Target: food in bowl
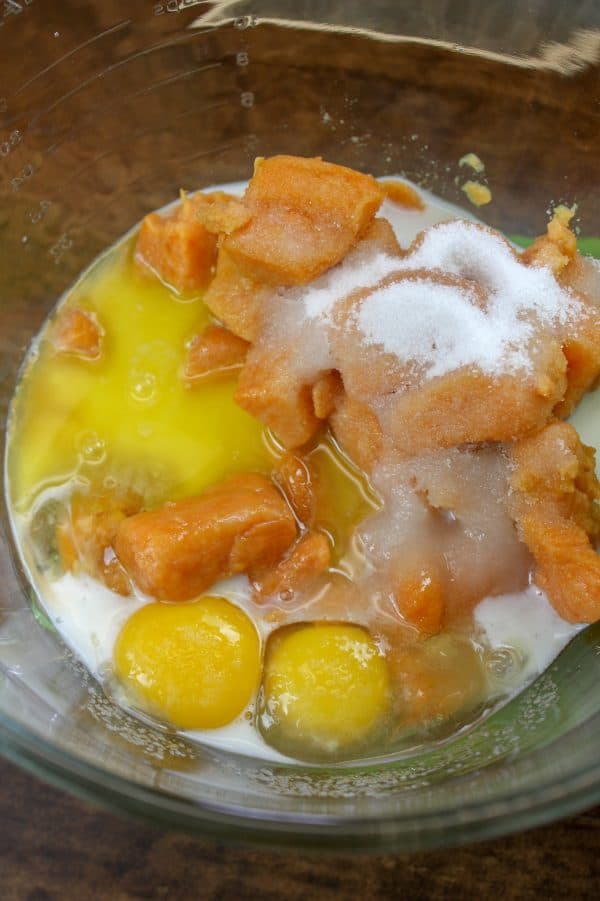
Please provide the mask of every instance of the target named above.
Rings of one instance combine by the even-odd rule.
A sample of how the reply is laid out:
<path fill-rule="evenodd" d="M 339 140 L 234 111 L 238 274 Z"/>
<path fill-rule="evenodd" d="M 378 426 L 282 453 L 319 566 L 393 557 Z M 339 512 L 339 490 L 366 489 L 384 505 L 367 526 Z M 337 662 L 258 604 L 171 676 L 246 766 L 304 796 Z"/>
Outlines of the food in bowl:
<path fill-rule="evenodd" d="M 479 718 L 532 679 L 583 624 L 600 618 L 599 513 L 594 454 L 567 419 L 600 375 L 600 268 L 577 252 L 571 209 L 557 207 L 544 234 L 521 253 L 502 235 L 400 179 L 381 180 L 319 159 L 280 156 L 257 160 L 250 183 L 182 196 L 177 205 L 153 214 L 95 263 L 58 305 L 30 351 L 13 404 L 8 453 L 10 502 L 17 541 L 44 607 L 67 643 L 121 704 L 201 741 L 277 759 L 330 762 L 386 754 L 445 737 Z"/>

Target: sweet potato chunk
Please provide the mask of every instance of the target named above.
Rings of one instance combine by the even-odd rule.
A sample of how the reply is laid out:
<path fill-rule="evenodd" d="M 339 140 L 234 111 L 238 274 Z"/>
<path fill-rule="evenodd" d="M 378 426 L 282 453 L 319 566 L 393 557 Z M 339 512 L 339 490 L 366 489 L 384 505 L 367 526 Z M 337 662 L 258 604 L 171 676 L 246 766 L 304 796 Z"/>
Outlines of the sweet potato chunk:
<path fill-rule="evenodd" d="M 272 293 L 272 288 L 257 280 L 243 273 L 225 248 L 220 247 L 215 275 L 204 297 L 204 301 L 213 314 L 234 334 L 248 341 L 254 341 L 259 336 L 261 320 L 261 306 Z"/>
<path fill-rule="evenodd" d="M 50 340 L 58 352 L 72 354 L 87 359 L 94 360 L 99 358 L 101 354 L 104 332 L 94 313 L 71 307 L 60 312 L 50 331 Z"/>
<path fill-rule="evenodd" d="M 585 393 L 594 387 L 600 374 L 600 312 L 597 301 L 598 291 L 600 287 L 600 270 L 593 262 L 583 259 L 577 254 L 576 237 L 568 225 L 575 211 L 559 205 L 548 225 L 546 235 L 537 238 L 523 253 L 521 258 L 525 264 L 550 268 L 561 284 L 577 292 L 582 306 L 581 313 L 575 322 L 570 323 L 564 338 L 563 352 L 567 360 L 567 376 L 568 386 L 565 396 L 555 409 L 555 414 L 561 418 L 569 416 Z"/>
<path fill-rule="evenodd" d="M 544 359 L 539 361 L 537 377 L 526 379 L 519 375 L 502 374 L 494 377 L 476 370 L 458 370 L 430 381 L 417 389 L 393 396 L 390 401 L 385 415 L 393 445 L 400 454 L 410 456 L 426 449 L 452 447 L 470 443 L 513 440 L 543 426 L 549 419 L 555 406 L 562 400 L 566 389 L 566 360 L 557 342 L 549 341 L 544 351 Z"/>
<path fill-rule="evenodd" d="M 297 531 L 295 520 L 285 501 L 269 480 L 260 475 L 250 474 L 231 478 L 200 496 L 168 504 L 154 510 L 140 513 L 122 522 L 117 532 L 115 547 L 118 558 L 141 589 L 159 600 L 183 601 L 196 597 L 218 579 L 274 564 L 294 541 Z"/>
<path fill-rule="evenodd" d="M 248 343 L 221 326 L 210 325 L 201 334 L 194 337 L 190 343 L 184 369 L 184 380 L 193 381 L 209 374 L 225 373 L 240 367 L 244 362 L 249 347 Z"/>
<path fill-rule="evenodd" d="M 140 510 L 141 499 L 133 493 L 124 493 L 120 495 L 86 495 L 76 494 L 72 499 L 69 518 L 59 524 L 57 531 L 57 543 L 62 565 L 64 570 L 79 570 L 101 580 L 112 590 L 125 596 L 131 593 L 130 579 L 114 554 L 114 544 L 118 527 L 126 518 Z"/>
<path fill-rule="evenodd" d="M 222 245 L 245 273 L 255 279 L 274 285 L 299 285 L 307 283 L 340 261 L 370 223 L 383 199 L 383 190 L 373 178 L 338 165 L 324 162 L 319 158 L 310 159 L 288 156 L 276 156 L 256 163 L 254 175 L 245 193 L 243 202 L 253 216 L 248 224 L 224 239 Z"/>
<path fill-rule="evenodd" d="M 198 222 L 212 235 L 230 234 L 248 223 L 251 217 L 249 210 L 235 197 L 224 192 L 218 191 L 205 194 L 199 192 L 190 197 L 182 191 L 182 200 L 181 215 L 186 221 L 191 220 Z"/>
<path fill-rule="evenodd" d="M 289 350 L 283 347 L 279 352 L 268 355 L 259 349 L 251 351 L 241 374 L 235 399 L 240 406 L 271 429 L 279 441 L 289 450 L 302 446 L 314 436 L 321 425 L 321 420 L 316 416 L 312 398 L 312 385 L 299 382 L 297 377 L 289 368 Z"/>
<path fill-rule="evenodd" d="M 381 185 L 385 193 L 386 198 L 396 204 L 410 209 L 423 210 L 425 205 L 421 197 L 418 193 L 412 186 L 405 182 L 397 180 L 382 182 Z"/>
<path fill-rule="evenodd" d="M 554 409 L 554 414 L 560 418 L 567 418 L 575 409 L 585 393 L 591 390 L 596 386 L 600 373 L 600 308 L 592 319 L 582 320 L 575 326 L 573 333 L 565 339 L 562 348 L 567 364 L 567 388 L 563 398 Z"/>
<path fill-rule="evenodd" d="M 538 507 L 542 503 L 558 515 L 571 518 L 594 539 L 600 536 L 600 510 L 597 505 L 600 495 L 600 486 L 595 474 L 595 449 L 583 445 L 574 427 L 568 423 L 554 422 L 535 434 L 518 442 L 511 451 L 515 467 L 511 482 L 521 502 Z"/>
<path fill-rule="evenodd" d="M 428 635 L 436 634 L 441 630 L 444 618 L 444 608 L 443 585 L 436 572 L 428 567 L 418 567 L 407 569 L 403 561 L 397 568 L 397 579 L 394 596 L 399 611 L 406 622 L 416 627 L 419 632 Z"/>
<path fill-rule="evenodd" d="M 310 533 L 300 539 L 287 556 L 272 570 L 256 581 L 255 600 L 260 603 L 272 598 L 284 601 L 291 599 L 296 592 L 307 590 L 329 566 L 331 558 L 331 549 L 327 537 L 320 533 Z"/>
<path fill-rule="evenodd" d="M 343 393 L 343 384 L 340 374 L 336 370 L 332 370 L 323 375 L 313 386 L 312 391 L 312 398 L 315 414 L 318 418 L 323 420 L 327 419 L 334 410 L 337 402 Z"/>
<path fill-rule="evenodd" d="M 515 467 L 512 479 L 513 493 L 511 500 L 516 521 L 522 538 L 532 553 L 536 563 L 535 582 L 543 588 L 560 616 L 572 622 L 593 622 L 600 618 L 600 559 L 593 545 L 600 535 L 600 485 L 595 475 L 594 451 L 582 445 L 574 428 L 567 423 L 553 423 L 535 435 L 518 442 L 511 452 Z"/>
<path fill-rule="evenodd" d="M 593 263 L 578 256 L 564 269 L 559 281 L 577 295 L 579 309 L 576 317 L 559 334 L 562 344 L 563 353 L 567 361 L 567 389 L 564 397 L 554 411 L 559 418 L 566 418 L 571 414 L 585 393 L 596 387 L 600 371 L 600 268 Z"/>
<path fill-rule="evenodd" d="M 305 526 L 311 526 L 314 521 L 316 501 L 311 475 L 308 467 L 302 459 L 291 453 L 286 453 L 278 462 L 274 477 L 281 487 L 292 509 L 299 520 Z"/>
<path fill-rule="evenodd" d="M 328 352 L 323 353 L 323 345 L 326 341 L 322 323 L 309 322 L 299 326 L 292 311 L 303 308 L 304 289 L 291 289 L 257 299 L 256 294 L 250 307 L 252 311 L 264 304 L 264 321 L 258 316 L 260 327 L 251 334 L 264 339 L 257 342 L 251 350 L 241 375 L 236 400 L 240 405 L 270 428 L 286 448 L 291 449 L 302 446 L 315 435 L 323 420 L 331 414 L 343 387 L 340 374 L 330 367 Z M 376 218 L 368 226 L 363 236 L 348 255 L 348 262 L 354 269 L 366 264 L 379 252 L 397 256 L 399 248 L 390 224 L 384 219 Z M 303 358 L 303 365 L 295 368 L 294 361 L 305 342 L 319 343 L 321 356 Z M 223 309 L 211 303 L 218 276 L 205 297 L 214 312 L 240 335 L 239 321 L 225 318 Z M 282 308 L 289 321 L 270 332 L 270 326 L 277 318 Z M 240 309 L 247 310 L 248 306 L 241 297 Z M 224 251 L 220 250 L 219 268 Z M 318 289 L 323 284 L 316 281 L 315 285 Z M 229 304 L 232 294 L 225 298 Z"/>
<path fill-rule="evenodd" d="M 600 558 L 591 544 L 585 531 L 570 521 L 559 519 L 543 519 L 539 513 L 532 512 L 523 516 L 520 522 L 523 537 L 536 559 L 535 581 L 545 592 L 559 615 L 565 620 L 575 623 L 592 623 L 600 619 Z"/>
<path fill-rule="evenodd" d="M 366 472 L 370 472 L 382 453 L 383 437 L 381 427 L 377 417 L 368 406 L 347 396 L 343 396 L 338 402 L 335 410 L 330 417 L 330 423 L 334 436 L 346 454 L 352 459 L 354 463 Z"/>
<path fill-rule="evenodd" d="M 143 220 L 136 247 L 135 259 L 142 266 L 147 267 L 178 292 L 192 291 L 204 288 L 210 279 L 216 262 L 217 250 L 217 237 L 210 233 L 195 216 L 190 202 L 180 207 L 173 214 L 164 217 L 156 213 L 149 214 Z"/>
<path fill-rule="evenodd" d="M 552 218 L 548 224 L 546 235 L 540 236 L 527 248 L 523 252 L 521 256 L 522 261 L 528 265 L 543 266 L 551 269 L 555 276 L 559 275 L 575 257 L 577 253 L 576 237 L 569 227 L 569 223 L 575 212 L 564 206 L 559 206 L 555 210 Z"/>

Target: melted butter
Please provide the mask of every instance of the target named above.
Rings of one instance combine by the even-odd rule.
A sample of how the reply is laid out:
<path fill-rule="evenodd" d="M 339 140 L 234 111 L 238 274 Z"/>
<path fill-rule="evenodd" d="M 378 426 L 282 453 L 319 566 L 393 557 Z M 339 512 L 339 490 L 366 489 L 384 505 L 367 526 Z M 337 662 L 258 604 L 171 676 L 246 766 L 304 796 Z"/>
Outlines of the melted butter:
<path fill-rule="evenodd" d="M 338 562 L 349 549 L 350 539 L 358 523 L 379 506 L 377 498 L 370 487 L 364 474 L 343 456 L 331 440 L 327 439 L 318 445 L 308 456 L 309 465 L 315 481 L 316 509 L 316 526 L 329 534 L 334 544 L 334 562 Z"/>
<path fill-rule="evenodd" d="M 132 254 L 134 238 L 129 238 L 108 252 L 80 281 L 63 303 L 94 312 L 105 331 L 101 358 L 97 362 L 55 351 L 44 331 L 27 366 L 14 403 L 8 462 L 11 499 L 17 513 L 25 514 L 42 490 L 76 479 L 89 481 L 95 488 L 120 486 L 140 493 L 148 507 L 198 493 L 235 472 L 271 472 L 276 454 L 260 423 L 233 402 L 237 376 L 209 378 L 188 388 L 180 377 L 187 341 L 207 325 L 211 317 L 200 297 L 181 298 L 135 265 Z M 365 479 L 341 454 L 327 437 L 309 455 L 316 476 L 320 526 L 332 536 L 337 560 L 345 552 L 353 526 L 374 508 Z"/>
<path fill-rule="evenodd" d="M 234 404 L 235 379 L 223 378 L 187 388 L 179 377 L 187 340 L 209 322 L 208 311 L 199 298 L 183 302 L 155 279 L 140 272 L 132 260 L 130 240 L 112 251 L 80 281 L 67 302 L 94 311 L 106 331 L 101 359 L 95 362 L 55 352 L 49 340 L 43 337 L 25 375 L 15 405 L 9 469 L 13 503 L 22 511 L 41 488 L 77 475 L 95 481 L 99 475 L 132 486 L 152 504 L 198 492 L 235 471 L 268 471 L 269 459 L 260 424 Z"/>

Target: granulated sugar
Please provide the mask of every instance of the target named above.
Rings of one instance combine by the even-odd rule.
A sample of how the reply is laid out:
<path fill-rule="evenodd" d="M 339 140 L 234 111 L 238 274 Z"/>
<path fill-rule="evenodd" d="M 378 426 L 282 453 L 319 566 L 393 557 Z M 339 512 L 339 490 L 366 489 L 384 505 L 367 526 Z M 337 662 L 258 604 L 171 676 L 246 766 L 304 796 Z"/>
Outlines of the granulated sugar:
<path fill-rule="evenodd" d="M 385 352 L 394 354 L 402 361 L 410 362 L 424 368 L 424 374 L 429 377 L 440 376 L 464 366 L 475 366 L 487 373 L 529 369 L 530 361 L 525 346 L 532 332 L 531 324 L 512 317 L 486 313 L 477 306 L 472 292 L 465 288 L 443 284 L 429 278 L 408 277 L 378 290 L 364 300 L 356 317 L 356 321 L 366 344 L 380 345 Z"/>
<path fill-rule="evenodd" d="M 315 281 L 303 291 L 304 312 L 311 319 L 320 318 L 326 322 L 330 321 L 331 313 L 336 303 L 347 296 L 358 288 L 366 288 L 374 286 L 398 268 L 398 258 L 384 253 L 368 254 L 357 252 L 349 254 L 343 262 Z"/>
<path fill-rule="evenodd" d="M 487 373 L 526 371 L 532 367 L 527 347 L 538 326 L 549 329 L 567 321 L 575 310 L 576 300 L 559 286 L 549 269 L 523 266 L 504 240 L 485 229 L 464 221 L 437 225 L 424 233 L 421 243 L 409 254 L 396 260 L 396 271 L 407 275 L 375 291 L 363 301 L 355 319 L 366 343 L 379 345 L 400 360 L 422 366 L 429 377 L 440 376 L 463 366 L 474 366 Z M 435 275 L 463 279 L 462 285 L 450 285 L 435 279 Z M 484 291 L 485 309 L 481 308 L 475 289 L 476 285 Z M 411 277 L 410 270 L 429 270 L 431 277 L 417 272 Z"/>
<path fill-rule="evenodd" d="M 479 284 L 488 296 L 488 313 L 515 320 L 527 315 L 536 317 L 541 324 L 549 325 L 567 322 L 573 312 L 573 300 L 567 291 L 561 288 L 549 268 L 524 266 L 509 244 L 499 235 L 477 224 L 461 220 L 438 224 L 424 232 L 420 244 L 409 254 L 398 260 L 397 270 L 427 269 L 473 281 Z"/>

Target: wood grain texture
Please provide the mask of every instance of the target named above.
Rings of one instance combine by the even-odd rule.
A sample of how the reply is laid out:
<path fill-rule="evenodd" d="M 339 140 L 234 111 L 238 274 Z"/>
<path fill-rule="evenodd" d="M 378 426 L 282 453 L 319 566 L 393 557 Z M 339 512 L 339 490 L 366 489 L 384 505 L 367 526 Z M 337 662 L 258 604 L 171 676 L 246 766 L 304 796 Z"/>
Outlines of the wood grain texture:
<path fill-rule="evenodd" d="M 453 898 L 510 901 L 514 899 L 596 899 L 600 883 L 600 808 L 546 827 L 493 841 L 450 850 L 370 857 L 320 856 L 223 847 L 179 834 L 162 832 L 102 812 L 48 786 L 5 761 L 0 764 L 0 896 L 3 901 L 92 901 L 129 901 L 135 899 L 206 899 L 210 901 L 288 901 L 401 898 L 410 901 L 440 901 Z"/>

